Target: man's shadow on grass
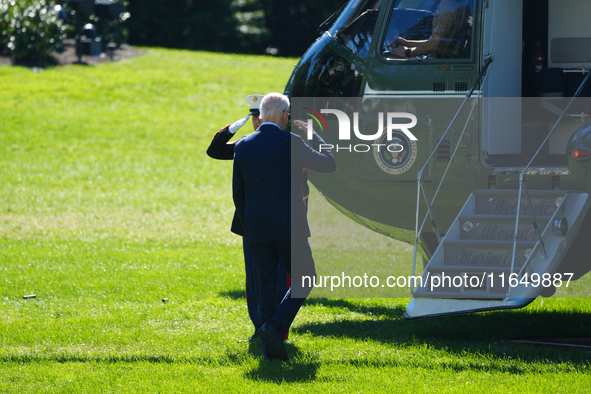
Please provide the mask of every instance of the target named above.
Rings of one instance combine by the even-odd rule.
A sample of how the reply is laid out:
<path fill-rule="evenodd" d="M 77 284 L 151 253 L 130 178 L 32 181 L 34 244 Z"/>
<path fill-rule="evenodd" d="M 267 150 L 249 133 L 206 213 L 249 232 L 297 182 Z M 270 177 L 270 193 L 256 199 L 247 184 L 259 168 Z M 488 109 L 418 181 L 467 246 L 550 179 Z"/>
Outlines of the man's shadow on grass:
<path fill-rule="evenodd" d="M 347 338 L 376 341 L 399 346 L 428 346 L 455 354 L 469 353 L 478 354 L 492 353 L 501 358 L 518 358 L 527 362 L 554 362 L 558 363 L 571 362 L 577 365 L 589 365 L 589 354 L 579 351 L 569 352 L 552 348 L 529 348 L 518 345 L 508 345 L 505 340 L 515 339 L 551 337 L 556 338 L 591 338 L 591 314 L 569 311 L 519 309 L 511 310 L 475 313 L 444 317 L 414 320 L 404 319 L 405 305 L 390 306 L 365 306 L 341 299 L 310 299 L 305 302 L 309 305 L 321 305 L 345 309 L 366 315 L 370 319 L 340 319 L 334 322 L 324 323 L 309 323 L 296 327 L 294 334 L 299 335 L 308 333 L 318 337 Z"/>
<path fill-rule="evenodd" d="M 287 350 L 290 357 L 290 361 L 270 360 L 265 359 L 263 355 L 263 350 L 262 341 L 259 339 L 249 343 L 249 353 L 256 357 L 260 360 L 257 367 L 247 372 L 244 376 L 250 379 L 268 381 L 277 383 L 284 382 L 303 382 L 315 380 L 319 363 L 307 361 L 305 362 L 300 361 L 300 357 L 301 353 L 298 347 L 290 343 L 286 343 Z"/>
<path fill-rule="evenodd" d="M 260 340 L 249 342 L 249 353 L 260 360 L 256 368 L 249 371 L 244 376 L 253 380 L 262 380 L 276 383 L 285 382 L 301 382 L 314 381 L 320 362 L 318 361 L 310 360 L 310 354 L 306 355 L 306 361 L 302 360 L 303 354 L 298 347 L 286 341 L 286 346 L 290 359 L 289 363 L 276 360 L 266 360 L 264 357 L 262 343 Z M 400 316 L 404 313 L 404 309 L 393 308 L 378 306 L 370 306 L 356 305 L 346 300 L 336 299 L 308 299 L 304 304 L 317 306 L 321 305 L 336 308 L 343 308 L 367 315 L 386 316 L 393 318 Z M 328 335 L 333 335 L 330 331 L 339 329 L 331 324 L 319 324 L 314 326 L 314 333 L 319 336 Z M 304 331 L 300 328 L 294 331 L 289 335 L 296 335 Z"/>

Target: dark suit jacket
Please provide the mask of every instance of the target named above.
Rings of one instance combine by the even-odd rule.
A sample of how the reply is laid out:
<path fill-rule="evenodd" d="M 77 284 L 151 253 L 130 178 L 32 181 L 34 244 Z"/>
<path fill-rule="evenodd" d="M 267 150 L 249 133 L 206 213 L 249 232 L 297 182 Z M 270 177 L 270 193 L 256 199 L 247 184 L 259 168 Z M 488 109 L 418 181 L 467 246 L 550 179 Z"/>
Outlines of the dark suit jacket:
<path fill-rule="evenodd" d="M 229 126 L 226 126 L 215 134 L 206 152 L 209 157 L 220 160 L 232 160 L 234 156 L 235 146 L 236 141 L 232 142 L 227 142 L 235 135 L 229 132 Z M 244 228 L 235 210 L 231 225 L 231 231 L 237 235 L 244 236 Z M 303 172 L 302 182 L 303 192 L 306 199 L 306 208 L 307 206 L 307 199 L 309 192 L 309 187 L 307 183 L 308 178 L 305 168 Z"/>
<path fill-rule="evenodd" d="M 324 142 L 316 133 L 312 142 L 315 149 L 307 145 L 302 138 L 294 134 L 280 130 L 278 126 L 270 124 L 262 124 L 257 131 L 238 141 L 235 145 L 233 176 L 233 197 L 237 212 L 245 229 L 245 235 L 247 243 L 255 243 L 267 241 L 309 237 L 310 233 L 307 221 L 302 184 L 304 174 L 303 168 L 323 172 L 332 172 L 336 170 L 336 164 L 330 151 L 318 152 L 318 146 Z"/>

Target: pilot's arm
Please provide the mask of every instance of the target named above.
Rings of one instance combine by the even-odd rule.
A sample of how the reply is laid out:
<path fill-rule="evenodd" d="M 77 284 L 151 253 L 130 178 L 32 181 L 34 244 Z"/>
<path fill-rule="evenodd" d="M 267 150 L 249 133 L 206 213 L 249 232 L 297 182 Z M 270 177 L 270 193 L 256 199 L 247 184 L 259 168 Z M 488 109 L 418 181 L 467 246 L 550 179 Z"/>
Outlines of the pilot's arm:
<path fill-rule="evenodd" d="M 402 45 L 396 48 L 391 52 L 399 58 L 414 58 L 420 56 L 427 55 L 434 52 L 438 50 L 441 43 L 445 38 L 440 35 L 435 33 L 427 40 L 421 41 L 417 41 L 405 40 L 399 37 L 398 40 Z"/>

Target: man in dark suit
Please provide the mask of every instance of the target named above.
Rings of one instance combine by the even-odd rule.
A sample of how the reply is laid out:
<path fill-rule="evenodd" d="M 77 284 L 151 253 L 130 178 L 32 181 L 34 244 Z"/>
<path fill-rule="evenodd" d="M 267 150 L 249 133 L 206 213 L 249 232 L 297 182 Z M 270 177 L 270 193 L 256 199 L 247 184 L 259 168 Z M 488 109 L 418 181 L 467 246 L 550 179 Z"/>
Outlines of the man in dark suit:
<path fill-rule="evenodd" d="M 315 133 L 312 141 L 314 149 L 309 146 L 297 135 L 284 131 L 289 119 L 289 99 L 283 95 L 271 92 L 261 102 L 261 115 L 263 123 L 256 132 L 238 141 L 235 147 L 233 177 L 233 197 L 237 214 L 245 228 L 245 239 L 253 255 L 260 299 L 259 304 L 259 321 L 262 325 L 258 332 L 266 345 L 265 352 L 268 357 L 288 360 L 288 355 L 282 340 L 311 289 L 303 287 L 302 276 L 315 276 L 314 263 L 308 241 L 310 233 L 307 221 L 302 180 L 304 175 L 303 168 L 324 172 L 336 171 L 336 164 L 330 150 L 318 151 L 319 146 L 325 142 Z M 287 291 L 280 304 L 276 307 L 278 257 L 292 278 L 292 288 Z M 291 297 L 294 285 L 300 287 L 299 298 Z"/>
<path fill-rule="evenodd" d="M 247 123 L 249 117 L 252 117 L 252 121 L 253 129 L 256 130 L 262 122 L 260 118 L 260 102 L 264 96 L 255 94 L 245 97 L 244 101 L 251 106 L 249 115 L 223 128 L 215 134 L 207 150 L 208 156 L 220 160 L 233 160 L 234 154 L 235 142 L 229 142 L 230 140 L 241 127 Z M 245 341 L 250 341 L 258 337 L 257 331 L 260 327 L 258 316 L 258 307 L 259 299 L 256 284 L 254 265 L 252 255 L 248 246 L 243 240 L 243 251 L 245 263 L 245 288 L 248 313 L 255 329 L 254 334 Z M 285 269 L 281 266 L 278 272 L 278 279 L 277 292 L 282 297 L 286 292 L 289 287 L 289 277 Z M 231 231 L 236 234 L 244 236 L 244 229 L 235 211 L 231 226 Z"/>

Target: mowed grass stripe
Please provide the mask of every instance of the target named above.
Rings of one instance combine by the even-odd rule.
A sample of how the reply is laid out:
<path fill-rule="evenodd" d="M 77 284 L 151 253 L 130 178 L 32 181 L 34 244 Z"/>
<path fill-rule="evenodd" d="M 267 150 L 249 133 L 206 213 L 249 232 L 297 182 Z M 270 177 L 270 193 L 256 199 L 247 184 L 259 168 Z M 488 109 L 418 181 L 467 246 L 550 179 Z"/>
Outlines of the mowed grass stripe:
<path fill-rule="evenodd" d="M 0 392 L 190 392 L 199 390 L 211 392 L 281 392 L 292 389 L 320 392 L 416 391 L 421 392 L 472 391 L 584 391 L 591 387 L 589 354 L 504 345 L 500 340 L 539 336 L 589 336 L 591 332 L 590 306 L 587 299 L 538 300 L 523 310 L 487 313 L 420 321 L 405 321 L 403 315 L 408 299 L 310 299 L 296 319 L 287 347 L 293 361 L 288 364 L 263 360 L 261 344 L 236 343 L 253 333 L 245 306 L 241 239 L 228 231 L 233 211 L 231 196 L 231 162 L 212 161 L 204 152 L 215 131 L 247 114 L 244 95 L 282 90 L 297 60 L 146 48 L 144 56 L 94 67 L 72 66 L 52 68 L 37 74 L 20 67 L 0 67 L 0 307 Z M 380 253 L 393 253 L 398 265 L 408 264 L 413 250 L 406 245 L 378 239 Z M 310 209 L 321 211 L 333 209 L 313 190 Z M 367 230 L 360 228 L 359 240 L 373 243 Z M 319 258 L 326 239 L 318 235 Z M 328 229 L 338 232 L 340 219 Z M 26 294 L 37 294 L 37 299 L 23 300 Z M 250 123 L 238 135 L 250 133 Z M 317 217 L 333 220 L 331 215 Z"/>

